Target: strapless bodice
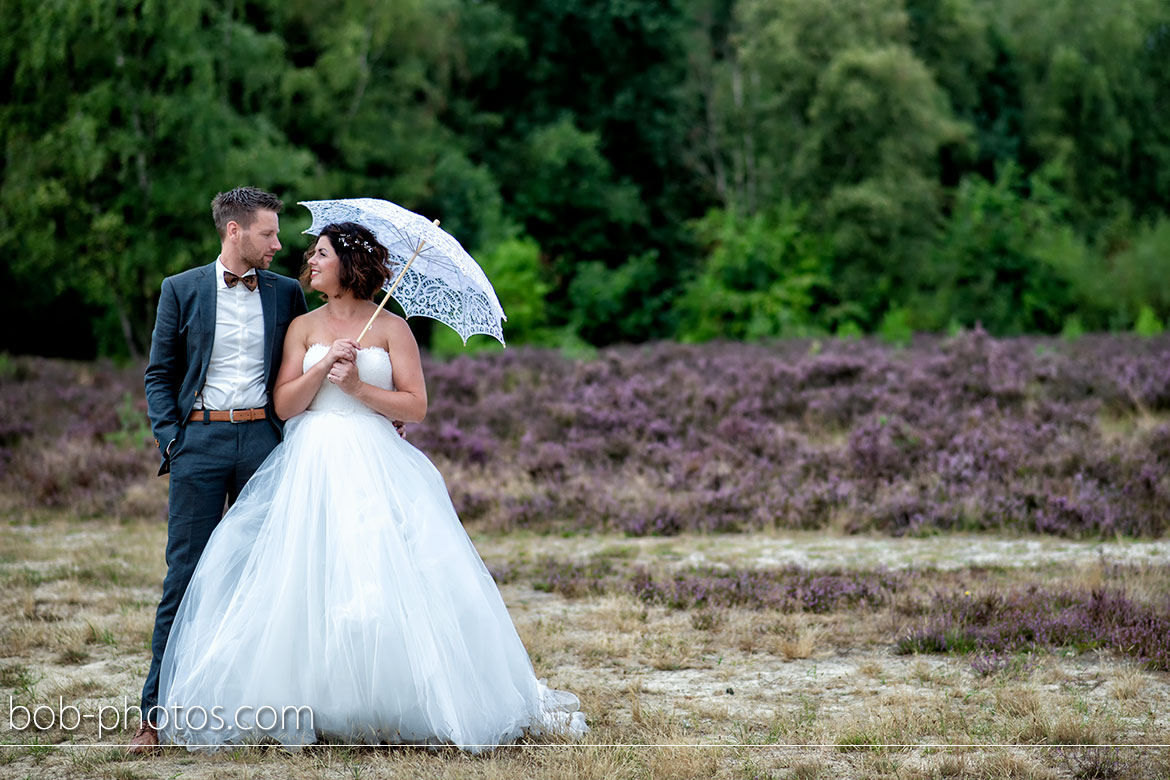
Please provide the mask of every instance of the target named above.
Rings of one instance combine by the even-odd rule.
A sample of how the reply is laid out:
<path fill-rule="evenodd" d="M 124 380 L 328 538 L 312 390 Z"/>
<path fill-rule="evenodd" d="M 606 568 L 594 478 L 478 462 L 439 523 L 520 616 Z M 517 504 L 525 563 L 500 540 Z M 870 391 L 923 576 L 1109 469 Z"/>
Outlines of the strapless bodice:
<path fill-rule="evenodd" d="M 392 367 L 388 353 L 379 347 L 365 347 L 358 352 L 357 365 L 360 379 L 369 384 L 386 389 L 393 389 L 392 376 Z M 326 379 L 322 383 L 320 388 L 308 408 L 309 411 L 332 411 L 377 414 L 372 410 Z M 303 362 L 303 372 L 307 370 L 322 359 L 329 352 L 329 346 L 324 344 L 314 344 L 306 352 Z"/>

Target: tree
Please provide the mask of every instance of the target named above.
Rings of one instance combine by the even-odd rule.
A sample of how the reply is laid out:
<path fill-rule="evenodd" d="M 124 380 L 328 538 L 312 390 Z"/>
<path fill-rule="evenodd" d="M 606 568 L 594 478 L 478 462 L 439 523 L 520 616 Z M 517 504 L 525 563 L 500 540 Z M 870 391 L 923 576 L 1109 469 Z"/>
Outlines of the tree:
<path fill-rule="evenodd" d="M 686 341 L 703 341 L 715 338 L 748 339 L 801 335 L 828 329 L 829 323 L 818 317 L 817 306 L 830 282 L 828 274 L 831 251 L 828 241 L 806 228 L 806 210 L 787 204 L 748 216 L 714 209 L 693 225 L 702 243 L 710 249 L 700 272 L 686 287 L 679 300 L 680 319 L 679 336 Z"/>
<path fill-rule="evenodd" d="M 787 201 L 809 203 L 814 230 L 832 237 L 835 258 L 831 276 L 837 303 L 829 319 L 872 326 L 923 261 L 941 217 L 940 160 L 947 150 L 965 149 L 967 129 L 955 119 L 950 103 L 927 67 L 910 49 L 911 27 L 902 0 L 742 0 L 736 7 L 732 52 L 710 68 L 714 85 L 708 91 L 707 152 L 696 154 L 713 173 L 726 209 L 754 214 Z M 938 40 L 962 37 L 935 25 Z"/>
<path fill-rule="evenodd" d="M 832 236 L 835 248 L 834 282 L 842 303 L 855 305 L 863 325 L 872 326 L 887 306 L 897 301 L 907 282 L 920 274 L 941 217 L 941 189 L 937 181 L 941 148 L 963 144 L 966 128 L 955 121 L 945 97 L 922 62 L 902 45 L 876 49 L 846 49 L 832 60 L 822 76 L 808 113 L 809 127 L 794 163 L 794 186 L 800 196 L 824 203 L 815 225 Z"/>
<path fill-rule="evenodd" d="M 1058 332 L 1077 309 L 1070 276 L 1074 266 L 1089 258 L 1088 248 L 1061 223 L 1068 205 L 1040 173 L 1026 181 L 1014 164 L 1003 165 L 995 182 L 988 182 L 976 174 L 965 177 L 958 189 L 951 214 L 932 253 L 929 271 L 923 275 L 921 293 L 916 307 L 924 327 L 938 330 L 954 322 L 968 328 L 978 323 L 996 335 L 1014 335 L 1031 332 Z M 1093 318 L 1096 312 L 1081 307 L 1080 316 Z"/>
<path fill-rule="evenodd" d="M 1068 173 L 1060 185 L 1071 200 L 1070 218 L 1082 232 L 1094 234 L 1128 202 L 1139 215 L 1150 216 L 1170 209 L 1170 178 L 1156 171 L 1160 162 L 1170 159 L 1170 133 L 1156 117 L 1170 88 L 1165 68 L 1165 54 L 1170 51 L 1170 8 L 1157 0 L 1129 0 L 1108 4 L 1086 4 L 1069 0 L 997 0 L 990 5 L 995 25 L 1017 65 L 1022 93 L 1021 162 L 1027 175 L 1054 161 Z"/>
<path fill-rule="evenodd" d="M 101 351 L 141 355 L 148 343 L 153 297 L 163 276 L 215 256 L 208 205 L 215 192 L 246 181 L 278 191 L 300 184 L 307 174 L 311 157 L 295 149 L 267 119 L 241 115 L 217 86 L 216 74 L 233 55 L 246 62 L 280 55 L 280 40 L 267 34 L 221 37 L 237 23 L 203 0 L 179 0 L 167 4 L 36 2 L 5 3 L 2 20 L 6 30 L 2 70 L 11 79 L 10 98 L 4 105 L 0 133 L 8 153 L 0 193 L 0 233 L 4 246 L 13 248 L 14 300 L 25 290 L 48 283 L 56 296 L 74 289 L 82 301 L 104 312 L 95 326 Z M 273 91 L 272 80 L 262 70 L 249 86 L 262 95 Z M 30 311 L 50 322 L 52 311 Z"/>
<path fill-rule="evenodd" d="M 908 40 L 906 16 L 898 0 L 742 0 L 736 6 L 731 41 L 734 50 L 720 59 L 712 75 L 714 82 L 706 91 L 706 130 L 702 135 L 702 149 L 697 154 L 713 170 L 719 170 L 725 183 L 718 186 L 725 208 L 741 209 L 749 213 L 798 195 L 796 177 L 792 164 L 809 131 L 809 113 L 824 71 L 839 52 L 850 47 L 878 47 Z"/>
<path fill-rule="evenodd" d="M 640 279 L 654 289 L 674 289 L 696 253 L 682 224 L 708 205 L 691 169 L 678 163 L 687 133 L 698 114 L 698 105 L 686 84 L 688 29 L 680 0 L 628 0 L 585 3 L 550 0 L 531 2 L 504 0 L 499 5 L 511 15 L 527 46 L 505 58 L 500 78 L 480 96 L 480 107 L 504 117 L 498 132 L 486 138 L 484 159 L 499 174 L 506 207 L 540 243 L 553 275 L 549 315 L 559 324 L 582 319 L 569 289 L 586 262 L 600 262 L 605 272 Z M 667 335 L 670 323 L 655 314 L 646 334 Z M 617 331 L 601 327 L 593 331 L 595 339 Z M 639 259 L 652 253 L 659 259 L 651 265 Z M 633 306 L 648 299 L 631 296 Z"/>

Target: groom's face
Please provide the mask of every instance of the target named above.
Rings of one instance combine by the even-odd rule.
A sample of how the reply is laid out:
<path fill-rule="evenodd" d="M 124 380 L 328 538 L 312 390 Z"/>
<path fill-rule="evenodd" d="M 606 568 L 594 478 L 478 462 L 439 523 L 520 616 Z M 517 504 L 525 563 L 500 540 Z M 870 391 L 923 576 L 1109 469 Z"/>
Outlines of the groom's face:
<path fill-rule="evenodd" d="M 278 238 L 279 227 L 277 214 L 269 210 L 260 210 L 256 214 L 250 226 L 238 232 L 238 246 L 240 258 L 249 266 L 259 269 L 268 269 L 275 253 L 281 249 L 281 244 Z"/>

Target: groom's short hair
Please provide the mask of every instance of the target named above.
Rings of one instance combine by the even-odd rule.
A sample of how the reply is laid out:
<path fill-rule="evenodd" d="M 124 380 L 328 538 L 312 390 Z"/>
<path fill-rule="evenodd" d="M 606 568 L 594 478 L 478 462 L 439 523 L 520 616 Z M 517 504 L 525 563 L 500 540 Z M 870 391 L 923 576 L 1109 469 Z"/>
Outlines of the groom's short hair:
<path fill-rule="evenodd" d="M 269 210 L 279 214 L 283 208 L 283 202 L 276 196 L 266 191 L 253 187 L 244 186 L 225 192 L 218 193 L 211 204 L 214 221 L 221 240 L 226 234 L 226 225 L 233 220 L 246 229 L 250 227 L 258 210 Z"/>

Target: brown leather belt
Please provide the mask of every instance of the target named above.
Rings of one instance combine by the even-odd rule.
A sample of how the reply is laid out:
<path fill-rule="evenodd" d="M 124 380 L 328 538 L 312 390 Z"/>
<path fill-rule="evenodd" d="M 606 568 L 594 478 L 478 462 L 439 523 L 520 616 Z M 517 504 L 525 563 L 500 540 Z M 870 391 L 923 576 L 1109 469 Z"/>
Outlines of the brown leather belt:
<path fill-rule="evenodd" d="M 188 418 L 188 422 L 203 422 L 206 414 L 209 421 L 216 422 L 226 422 L 239 423 L 266 419 L 266 410 L 262 408 L 255 408 L 251 409 L 223 410 L 212 410 L 208 411 L 197 409 L 193 410 Z"/>

